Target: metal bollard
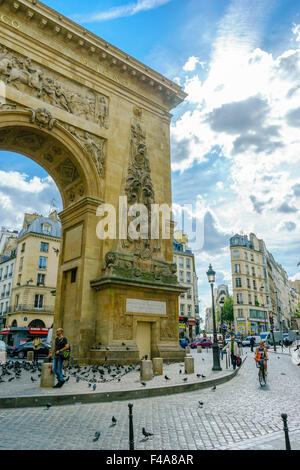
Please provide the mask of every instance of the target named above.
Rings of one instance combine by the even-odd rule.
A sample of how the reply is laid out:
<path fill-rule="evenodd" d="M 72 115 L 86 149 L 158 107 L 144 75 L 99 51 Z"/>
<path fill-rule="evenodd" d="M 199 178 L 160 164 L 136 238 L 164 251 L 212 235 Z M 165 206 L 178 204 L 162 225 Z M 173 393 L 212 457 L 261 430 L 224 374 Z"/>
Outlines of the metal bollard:
<path fill-rule="evenodd" d="M 225 352 L 226 356 L 226 369 L 228 369 L 228 358 L 227 351 Z"/>
<path fill-rule="evenodd" d="M 133 422 L 133 416 L 132 412 L 133 404 L 129 403 L 128 405 L 129 411 L 129 450 L 134 450 L 134 439 Z"/>
<path fill-rule="evenodd" d="M 286 446 L 286 450 L 291 450 L 291 447 L 289 438 L 287 422 L 287 414 L 283 413 L 281 415 L 284 425 L 285 440 Z"/>

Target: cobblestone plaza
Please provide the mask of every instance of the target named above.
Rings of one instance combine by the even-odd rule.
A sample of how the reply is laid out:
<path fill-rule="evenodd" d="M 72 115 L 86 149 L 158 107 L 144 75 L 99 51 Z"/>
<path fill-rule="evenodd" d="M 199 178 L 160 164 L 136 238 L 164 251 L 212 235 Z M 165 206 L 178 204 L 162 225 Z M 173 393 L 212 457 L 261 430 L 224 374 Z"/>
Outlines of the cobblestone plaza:
<path fill-rule="evenodd" d="M 291 361 L 290 356 L 277 353 L 270 353 L 268 384 L 262 389 L 258 383 L 257 372 L 251 352 L 248 352 L 246 361 L 236 377 L 230 381 L 217 387 L 214 392 L 209 388 L 200 391 L 184 393 L 168 396 L 133 400 L 133 414 L 135 450 L 201 450 L 224 449 L 285 449 L 285 443 L 281 413 L 287 413 L 291 444 L 292 449 L 300 449 L 299 400 L 300 372 L 298 367 Z M 0 449 L 61 449 L 128 450 L 128 408 L 126 400 L 112 403 L 84 404 L 47 408 L 0 409 L 1 431 Z M 147 440 L 143 438 L 142 427 L 155 435 Z M 111 416 L 117 417 L 117 425 L 111 426 Z M 96 431 L 101 433 L 99 441 L 93 442 Z M 203 402 L 203 406 L 199 407 L 199 401 Z"/>

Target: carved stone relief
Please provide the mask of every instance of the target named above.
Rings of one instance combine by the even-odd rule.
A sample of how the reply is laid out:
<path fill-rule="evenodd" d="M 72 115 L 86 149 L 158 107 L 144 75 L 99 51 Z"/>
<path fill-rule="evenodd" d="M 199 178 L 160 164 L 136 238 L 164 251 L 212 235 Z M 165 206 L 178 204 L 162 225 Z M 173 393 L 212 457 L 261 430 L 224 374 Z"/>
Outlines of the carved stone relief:
<path fill-rule="evenodd" d="M 31 123 L 35 123 L 40 127 L 49 128 L 47 129 L 52 130 L 56 122 L 56 121 L 52 116 L 50 112 L 50 111 L 45 108 L 38 108 L 37 110 L 33 110 L 33 109 L 30 110 L 32 114 L 30 120 Z"/>
<path fill-rule="evenodd" d="M 21 92 L 28 93 L 43 101 L 77 116 L 95 122 L 101 127 L 108 128 L 109 122 L 109 109 L 108 98 L 91 90 L 89 90 L 73 81 L 64 78 L 52 71 L 47 70 L 44 66 L 37 65 L 28 57 L 24 57 L 19 54 L 9 52 L 7 48 L 0 44 L 0 79 L 4 81 L 7 85 L 17 88 Z"/>

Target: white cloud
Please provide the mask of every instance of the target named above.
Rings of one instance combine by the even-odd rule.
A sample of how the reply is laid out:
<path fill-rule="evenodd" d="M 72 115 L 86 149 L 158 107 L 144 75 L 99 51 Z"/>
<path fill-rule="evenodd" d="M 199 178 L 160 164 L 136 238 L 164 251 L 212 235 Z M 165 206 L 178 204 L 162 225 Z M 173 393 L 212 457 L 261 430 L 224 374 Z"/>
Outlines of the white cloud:
<path fill-rule="evenodd" d="M 78 14 L 73 16 L 74 20 L 84 23 L 95 22 L 99 22 L 111 20 L 122 17 L 126 17 L 135 15 L 141 12 L 150 10 L 155 9 L 170 2 L 171 0 L 138 0 L 134 3 L 130 3 L 126 5 L 116 7 L 112 7 L 111 9 L 101 12 L 96 12 L 89 15 L 82 15 Z"/>
<path fill-rule="evenodd" d="M 199 58 L 191 55 L 183 67 L 184 72 L 185 71 L 190 71 L 188 72 L 194 71 L 198 63 L 203 69 L 205 65 L 205 62 L 199 60 Z"/>

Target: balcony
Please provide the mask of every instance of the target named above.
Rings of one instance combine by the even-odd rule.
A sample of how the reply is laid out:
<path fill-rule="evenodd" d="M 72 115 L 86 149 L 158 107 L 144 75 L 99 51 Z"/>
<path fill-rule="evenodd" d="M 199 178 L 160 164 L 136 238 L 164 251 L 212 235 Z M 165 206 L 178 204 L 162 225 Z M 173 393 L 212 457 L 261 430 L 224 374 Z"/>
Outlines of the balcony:
<path fill-rule="evenodd" d="M 37 307 L 33 304 L 18 304 L 20 305 L 16 305 L 13 307 L 9 307 L 9 313 L 13 313 L 21 311 L 24 312 L 33 312 L 50 313 L 54 313 L 54 306 L 48 306 L 46 305 L 41 307 Z"/>

